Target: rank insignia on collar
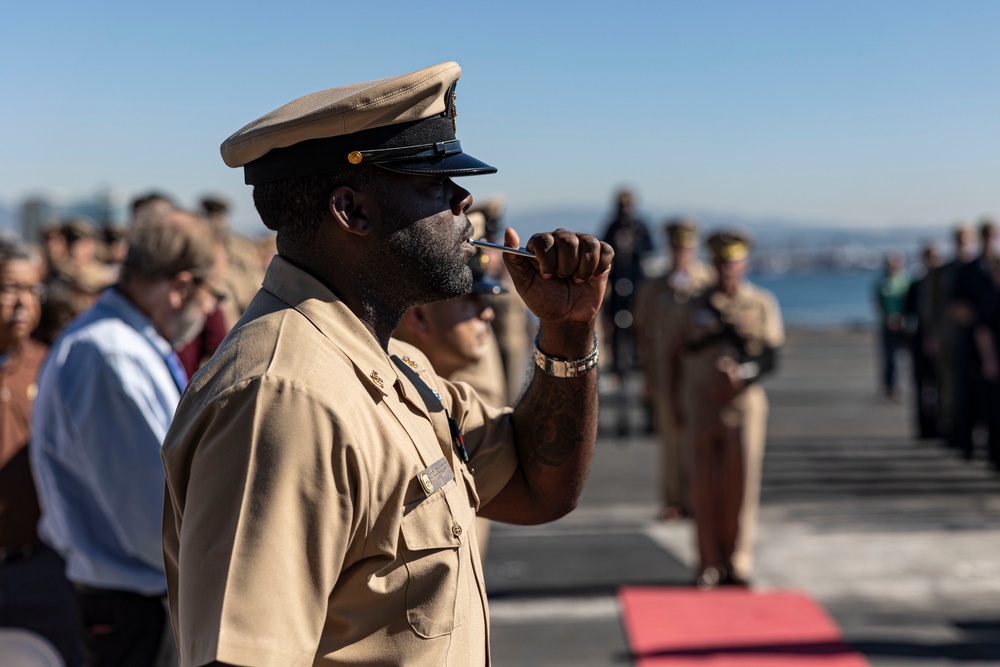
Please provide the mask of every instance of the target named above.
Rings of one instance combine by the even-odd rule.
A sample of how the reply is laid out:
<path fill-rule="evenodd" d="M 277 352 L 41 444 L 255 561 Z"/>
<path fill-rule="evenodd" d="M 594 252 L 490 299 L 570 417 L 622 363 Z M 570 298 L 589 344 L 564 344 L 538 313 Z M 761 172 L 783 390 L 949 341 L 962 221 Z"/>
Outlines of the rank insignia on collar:
<path fill-rule="evenodd" d="M 376 370 L 373 370 L 369 376 L 372 382 L 381 389 L 384 388 L 384 382 Z"/>
<path fill-rule="evenodd" d="M 401 359 L 403 362 L 412 368 L 416 369 L 419 365 L 409 357 L 404 355 Z"/>

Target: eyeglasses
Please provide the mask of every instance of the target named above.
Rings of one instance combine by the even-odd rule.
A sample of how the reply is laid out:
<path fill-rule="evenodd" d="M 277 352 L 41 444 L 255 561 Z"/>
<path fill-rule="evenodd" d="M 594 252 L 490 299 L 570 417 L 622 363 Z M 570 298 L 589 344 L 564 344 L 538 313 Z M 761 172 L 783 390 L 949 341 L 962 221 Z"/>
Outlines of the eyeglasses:
<path fill-rule="evenodd" d="M 196 277 L 193 282 L 197 285 L 205 288 L 213 298 L 217 304 L 222 304 L 226 299 L 228 295 L 208 283 L 205 279 Z"/>
<path fill-rule="evenodd" d="M 40 301 L 44 301 L 47 293 L 45 285 L 41 284 L 0 283 L 0 301 L 8 304 L 15 302 L 19 295 L 32 296 Z"/>

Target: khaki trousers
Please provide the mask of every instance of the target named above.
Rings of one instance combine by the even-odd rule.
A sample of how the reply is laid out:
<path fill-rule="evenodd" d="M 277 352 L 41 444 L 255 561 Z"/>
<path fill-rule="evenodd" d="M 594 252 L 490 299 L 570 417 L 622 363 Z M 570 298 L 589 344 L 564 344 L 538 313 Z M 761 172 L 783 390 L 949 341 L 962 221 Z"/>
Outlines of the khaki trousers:
<path fill-rule="evenodd" d="M 760 484 L 765 443 L 768 406 L 766 396 L 760 386 L 753 385 L 742 392 L 736 400 L 724 406 L 698 406 L 692 410 L 685 443 L 691 465 L 691 495 L 701 569 L 708 567 L 724 568 L 743 579 L 749 578 L 753 563 L 753 551 L 759 508 Z"/>
<path fill-rule="evenodd" d="M 669 402 L 658 396 L 654 399 L 654 416 L 656 429 L 660 442 L 660 496 L 664 507 L 677 507 L 690 509 L 691 505 L 689 489 L 690 464 L 682 442 L 682 436 L 675 426 L 672 412 Z"/>

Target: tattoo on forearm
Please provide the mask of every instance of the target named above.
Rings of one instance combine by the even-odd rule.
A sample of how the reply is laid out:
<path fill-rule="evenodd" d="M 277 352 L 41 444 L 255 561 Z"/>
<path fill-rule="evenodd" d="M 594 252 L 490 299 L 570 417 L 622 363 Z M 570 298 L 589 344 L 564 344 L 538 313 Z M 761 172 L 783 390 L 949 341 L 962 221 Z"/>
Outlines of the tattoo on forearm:
<path fill-rule="evenodd" d="M 545 416 L 532 425 L 532 437 L 522 439 L 521 463 L 530 474 L 540 474 L 543 467 L 558 467 L 571 457 L 577 449 L 583 436 L 582 429 L 585 420 L 580 412 L 589 404 L 586 399 L 587 389 L 575 381 L 559 380 L 545 382 L 523 398 L 531 402 L 529 413 Z"/>

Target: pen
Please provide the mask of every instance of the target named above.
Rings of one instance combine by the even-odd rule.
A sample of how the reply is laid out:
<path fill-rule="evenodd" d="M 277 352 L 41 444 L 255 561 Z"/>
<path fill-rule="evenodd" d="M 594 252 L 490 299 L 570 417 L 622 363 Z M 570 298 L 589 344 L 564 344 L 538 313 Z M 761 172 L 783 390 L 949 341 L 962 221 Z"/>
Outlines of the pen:
<path fill-rule="evenodd" d="M 471 245 L 484 248 L 491 248 L 504 252 L 534 258 L 535 254 L 523 247 L 519 248 L 510 247 L 481 240 L 470 239 L 467 240 Z"/>
<path fill-rule="evenodd" d="M 454 446 L 461 458 L 466 463 L 468 463 L 470 459 L 464 442 L 464 438 L 456 421 L 445 411 L 446 416 L 451 433 Z"/>

